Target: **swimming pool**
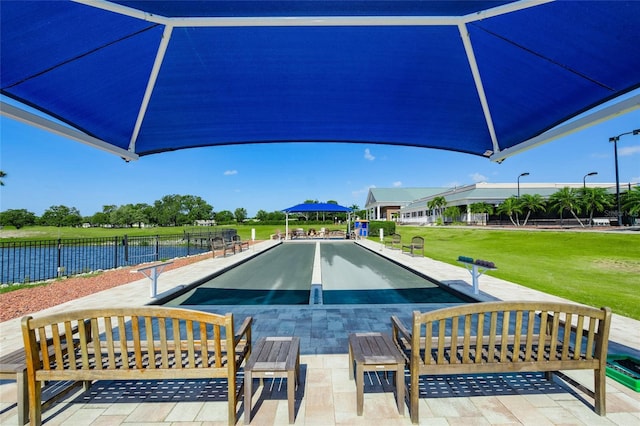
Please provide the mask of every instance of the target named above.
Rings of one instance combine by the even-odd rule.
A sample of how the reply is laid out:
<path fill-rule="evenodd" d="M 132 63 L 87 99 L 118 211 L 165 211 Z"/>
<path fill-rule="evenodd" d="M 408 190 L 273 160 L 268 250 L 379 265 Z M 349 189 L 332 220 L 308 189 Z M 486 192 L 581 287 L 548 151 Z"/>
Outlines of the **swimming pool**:
<path fill-rule="evenodd" d="M 467 303 L 473 300 L 450 289 L 440 286 L 434 281 L 388 259 L 353 242 L 331 242 L 310 242 L 283 243 L 223 273 L 213 276 L 187 288 L 171 300 L 162 302 L 167 306 L 212 305 L 297 305 L 320 304 L 328 305 L 361 304 L 444 303 Z"/>

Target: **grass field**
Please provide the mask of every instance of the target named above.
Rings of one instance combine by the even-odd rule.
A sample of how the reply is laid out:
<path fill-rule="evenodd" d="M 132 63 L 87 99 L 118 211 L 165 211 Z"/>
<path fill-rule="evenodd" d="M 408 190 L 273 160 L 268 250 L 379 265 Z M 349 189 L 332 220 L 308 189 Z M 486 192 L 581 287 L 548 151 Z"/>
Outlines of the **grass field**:
<path fill-rule="evenodd" d="M 418 235 L 425 237 L 425 255 L 434 259 L 459 266 L 456 260 L 461 255 L 494 262 L 499 269 L 488 274 L 544 292 L 596 307 L 609 306 L 618 314 L 640 320 L 640 233 L 549 231 L 499 230 L 489 229 L 441 227 L 402 227 L 396 228 L 406 242 L 413 236 Z M 199 232 L 202 228 L 105 229 L 93 228 L 88 229 L 32 227 L 17 232 L 9 229 L 0 230 L 0 238 L 5 241 L 7 235 L 31 240 L 36 239 L 98 237 L 121 235 L 143 235 L 176 234 L 184 232 Z M 285 230 L 283 225 L 252 225 L 235 226 L 243 240 L 251 239 L 251 229 L 256 229 L 256 240 L 266 239 L 278 229 Z M 334 228 L 343 229 L 343 225 Z"/>
<path fill-rule="evenodd" d="M 397 231 L 408 241 L 414 234 L 425 237 L 425 255 L 434 259 L 459 266 L 456 259 L 461 255 L 494 262 L 499 269 L 488 274 L 537 290 L 596 307 L 610 306 L 616 313 L 640 320 L 640 233 L 624 234 L 600 232 L 536 231 L 400 227 Z"/>

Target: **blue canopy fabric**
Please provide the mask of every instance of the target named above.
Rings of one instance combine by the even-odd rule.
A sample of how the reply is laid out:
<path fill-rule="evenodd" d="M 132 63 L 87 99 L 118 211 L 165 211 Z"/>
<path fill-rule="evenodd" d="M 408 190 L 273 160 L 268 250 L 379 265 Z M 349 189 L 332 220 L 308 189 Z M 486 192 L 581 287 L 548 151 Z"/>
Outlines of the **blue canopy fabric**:
<path fill-rule="evenodd" d="M 317 1 L 132 1 L 33 1 L 3 1 L 0 11 L 0 93 L 19 105 L 2 104 L 2 114 L 47 128 L 129 159 L 151 154 L 187 148 L 231 144 L 283 142 L 337 142 L 374 143 L 443 149 L 500 159 L 543 139 L 547 132 L 586 111 L 640 88 L 640 1 Z M 71 129 L 34 117 L 24 105 L 67 124 Z M 640 107 L 640 95 L 616 109 L 610 114 Z"/>
<path fill-rule="evenodd" d="M 282 210 L 283 212 L 288 213 L 298 213 L 321 212 L 343 212 L 347 213 L 352 212 L 352 209 L 337 204 L 329 203 L 302 203 Z"/>

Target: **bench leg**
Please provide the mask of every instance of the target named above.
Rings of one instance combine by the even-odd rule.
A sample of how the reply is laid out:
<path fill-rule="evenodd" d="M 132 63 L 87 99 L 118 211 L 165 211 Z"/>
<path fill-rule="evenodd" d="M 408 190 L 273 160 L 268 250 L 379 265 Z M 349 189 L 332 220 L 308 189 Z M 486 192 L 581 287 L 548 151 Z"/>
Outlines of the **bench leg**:
<path fill-rule="evenodd" d="M 357 415 L 362 417 L 363 413 L 363 402 L 364 380 L 364 366 L 360 363 L 356 363 L 356 372 L 355 376 L 357 397 Z"/>
<path fill-rule="evenodd" d="M 606 371 L 603 367 L 602 369 L 594 370 L 594 377 L 595 381 L 594 386 L 594 409 L 597 414 L 601 416 L 605 416 L 606 414 Z"/>
<path fill-rule="evenodd" d="M 29 414 L 30 424 L 34 426 L 40 426 L 41 424 L 42 403 L 41 398 L 41 391 L 42 383 L 32 378 L 33 382 L 33 386 L 29 386 Z"/>
<path fill-rule="evenodd" d="M 236 423 L 236 412 L 238 397 L 239 399 L 238 391 L 236 388 L 236 377 L 234 373 L 233 377 L 228 377 L 228 426 L 234 426 Z"/>
<path fill-rule="evenodd" d="M 405 386 L 404 379 L 404 363 L 402 364 L 398 364 L 395 374 L 396 378 L 396 385 L 397 399 L 398 411 L 400 415 L 404 415 L 405 396 L 404 395 Z"/>
<path fill-rule="evenodd" d="M 244 386 L 244 423 L 249 424 L 251 420 L 252 393 L 252 381 L 253 383 L 252 375 L 250 371 L 249 372 L 245 371 Z"/>
<path fill-rule="evenodd" d="M 289 423 L 292 424 L 295 422 L 295 399 L 296 377 L 295 370 L 287 371 L 287 389 L 288 403 Z"/>
<path fill-rule="evenodd" d="M 411 377 L 410 400 L 410 414 L 411 420 L 413 424 L 419 424 L 419 377 L 416 371 L 411 371 Z"/>

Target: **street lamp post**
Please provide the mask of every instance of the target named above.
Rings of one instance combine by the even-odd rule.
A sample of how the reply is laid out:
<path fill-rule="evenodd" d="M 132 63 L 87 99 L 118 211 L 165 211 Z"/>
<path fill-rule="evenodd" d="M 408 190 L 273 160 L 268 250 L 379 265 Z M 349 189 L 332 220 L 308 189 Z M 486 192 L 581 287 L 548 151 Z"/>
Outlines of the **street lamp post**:
<path fill-rule="evenodd" d="M 617 143 L 621 136 L 632 134 L 632 135 L 636 135 L 640 134 L 640 129 L 635 129 L 635 130 L 628 132 L 623 133 L 613 137 L 609 137 L 609 142 L 613 142 L 614 144 L 615 169 L 616 181 L 616 194 L 617 210 L 617 214 L 618 226 L 622 226 L 622 216 L 620 200 L 620 188 L 619 179 L 618 158 Z"/>
<path fill-rule="evenodd" d="M 520 174 L 517 179 L 517 197 L 519 200 L 520 196 L 520 177 L 527 176 L 531 173 L 526 172 Z"/>
<path fill-rule="evenodd" d="M 599 173 L 597 172 L 591 172 L 587 174 L 583 177 L 583 189 L 587 188 L 586 187 L 586 177 L 596 175 Z"/>

